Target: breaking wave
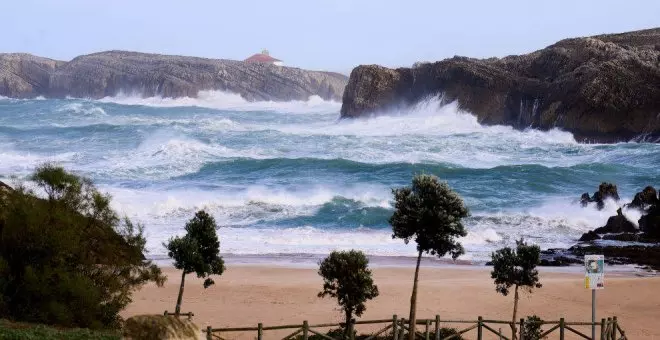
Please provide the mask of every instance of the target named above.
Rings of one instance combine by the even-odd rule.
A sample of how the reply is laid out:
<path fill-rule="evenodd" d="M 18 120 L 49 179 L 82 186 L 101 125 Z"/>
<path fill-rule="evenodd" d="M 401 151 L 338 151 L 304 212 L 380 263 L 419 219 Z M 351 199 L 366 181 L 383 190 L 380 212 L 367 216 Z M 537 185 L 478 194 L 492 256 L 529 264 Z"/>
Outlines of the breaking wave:
<path fill-rule="evenodd" d="M 342 103 L 331 101 L 326 101 L 316 95 L 310 96 L 308 100 L 304 101 L 288 101 L 284 102 L 266 101 L 261 101 L 251 102 L 246 100 L 238 94 L 220 91 L 199 91 L 197 98 L 186 97 L 178 98 L 151 97 L 143 98 L 138 96 L 122 94 L 112 97 L 106 97 L 98 100 L 98 102 L 119 104 L 124 105 L 132 105 L 158 107 L 199 107 L 224 110 L 237 111 L 274 111 L 290 113 L 338 113 Z"/>

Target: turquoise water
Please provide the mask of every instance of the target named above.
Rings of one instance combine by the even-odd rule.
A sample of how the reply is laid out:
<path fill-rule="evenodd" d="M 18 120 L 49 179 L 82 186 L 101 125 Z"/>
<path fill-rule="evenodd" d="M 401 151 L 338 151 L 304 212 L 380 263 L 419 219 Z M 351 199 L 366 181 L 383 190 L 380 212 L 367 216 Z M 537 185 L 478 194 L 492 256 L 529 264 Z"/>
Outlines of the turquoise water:
<path fill-rule="evenodd" d="M 517 131 L 504 126 L 484 127 L 452 105 L 442 107 L 433 99 L 405 112 L 391 112 L 373 119 L 338 120 L 340 104 L 313 98 L 305 102 L 275 103 L 270 102 L 248 103 L 235 95 L 206 91 L 196 99 L 174 99 L 119 97 L 96 100 L 19 100 L 0 98 L 0 176 L 26 175 L 42 162 L 52 161 L 92 178 L 103 190 L 113 194 L 115 208 L 146 225 L 150 255 L 157 258 L 166 254 L 160 243 L 181 231 L 184 223 L 200 208 L 206 208 L 219 221 L 222 252 L 243 255 L 267 255 L 325 254 L 333 249 L 359 248 L 375 256 L 412 256 L 415 252 L 414 246 L 392 239 L 387 220 L 391 214 L 391 188 L 409 184 L 414 173 L 432 173 L 447 181 L 463 196 L 473 215 L 466 221 L 469 233 L 462 241 L 467 251 L 465 259 L 484 260 L 490 251 L 523 236 L 547 248 L 571 245 L 584 231 L 603 225 L 618 205 L 610 201 L 604 211 L 580 208 L 576 201 L 583 191 L 593 192 L 601 181 L 615 181 L 624 200 L 648 184 L 660 185 L 660 144 L 632 143 L 605 145 L 576 143 L 571 134 L 560 131 Z M 624 211 L 636 221 L 637 212 Z"/>

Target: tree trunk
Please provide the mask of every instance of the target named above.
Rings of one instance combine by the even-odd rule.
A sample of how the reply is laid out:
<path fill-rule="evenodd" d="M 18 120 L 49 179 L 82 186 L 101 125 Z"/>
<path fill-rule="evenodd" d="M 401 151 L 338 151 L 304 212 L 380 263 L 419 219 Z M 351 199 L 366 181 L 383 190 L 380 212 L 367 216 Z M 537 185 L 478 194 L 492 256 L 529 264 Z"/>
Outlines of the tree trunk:
<path fill-rule="evenodd" d="M 511 328 L 512 326 L 512 340 L 516 340 L 516 326 L 517 306 L 519 298 L 518 290 L 518 286 L 517 284 L 515 288 L 514 301 L 514 305 L 512 321 Z"/>
<path fill-rule="evenodd" d="M 350 339 L 350 337 L 349 330 L 351 329 L 350 324 L 352 317 L 352 315 L 351 310 L 347 310 L 349 309 L 345 310 L 345 324 L 344 335 L 344 339 Z"/>
<path fill-rule="evenodd" d="M 416 303 L 417 295 L 418 277 L 420 264 L 422 253 L 422 251 L 419 251 L 414 278 L 413 291 L 412 290 L 411 300 L 409 320 L 409 329 L 408 340 L 415 340 L 415 335 L 416 313 Z"/>
<path fill-rule="evenodd" d="M 175 316 L 178 317 L 180 313 L 181 308 L 182 298 L 184 290 L 185 277 L 186 273 L 184 270 L 182 273 L 180 288 L 177 300 L 177 302 L 175 310 Z"/>

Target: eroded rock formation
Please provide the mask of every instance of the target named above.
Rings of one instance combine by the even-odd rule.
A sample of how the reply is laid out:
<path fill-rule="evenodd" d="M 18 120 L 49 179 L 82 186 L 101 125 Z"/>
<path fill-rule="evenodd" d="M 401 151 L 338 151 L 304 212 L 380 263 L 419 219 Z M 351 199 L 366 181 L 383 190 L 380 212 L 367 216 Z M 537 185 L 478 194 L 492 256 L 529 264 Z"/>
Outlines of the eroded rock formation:
<path fill-rule="evenodd" d="M 412 105 L 432 96 L 442 96 L 444 102 L 457 101 L 459 108 L 475 114 L 481 124 L 502 124 L 522 128 L 549 129 L 559 127 L 573 133 L 579 141 L 613 142 L 637 138 L 654 141 L 660 141 L 660 28 L 641 31 L 562 40 L 546 48 L 524 55 L 501 58 L 479 59 L 456 57 L 433 63 L 419 63 L 410 68 L 390 69 L 374 65 L 363 65 L 353 69 L 343 97 L 341 117 L 358 117 Z"/>
<path fill-rule="evenodd" d="M 196 97 L 200 90 L 221 90 L 239 94 L 248 101 L 267 100 L 278 101 L 305 100 L 315 94 L 326 100 L 340 100 L 348 78 L 340 73 L 313 71 L 261 63 L 246 63 L 239 61 L 139 53 L 122 51 L 109 51 L 76 57 L 69 62 L 57 61 L 25 54 L 0 54 L 0 96 L 27 98 L 39 96 L 59 98 L 68 96 L 97 99 L 122 93 L 148 97 L 152 96 L 173 97 Z"/>

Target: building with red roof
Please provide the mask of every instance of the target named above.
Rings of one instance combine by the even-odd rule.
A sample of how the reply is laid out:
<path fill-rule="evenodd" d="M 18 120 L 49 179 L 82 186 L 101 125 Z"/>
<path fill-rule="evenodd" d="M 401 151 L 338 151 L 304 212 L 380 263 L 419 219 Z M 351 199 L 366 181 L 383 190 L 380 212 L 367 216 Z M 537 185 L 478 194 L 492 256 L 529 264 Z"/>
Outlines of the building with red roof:
<path fill-rule="evenodd" d="M 263 50 L 261 53 L 255 54 L 244 60 L 244 62 L 251 63 L 267 63 L 279 66 L 283 66 L 283 62 L 281 60 L 274 58 L 270 56 L 268 50 Z"/>

